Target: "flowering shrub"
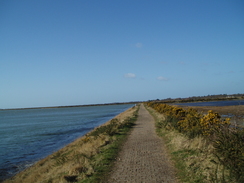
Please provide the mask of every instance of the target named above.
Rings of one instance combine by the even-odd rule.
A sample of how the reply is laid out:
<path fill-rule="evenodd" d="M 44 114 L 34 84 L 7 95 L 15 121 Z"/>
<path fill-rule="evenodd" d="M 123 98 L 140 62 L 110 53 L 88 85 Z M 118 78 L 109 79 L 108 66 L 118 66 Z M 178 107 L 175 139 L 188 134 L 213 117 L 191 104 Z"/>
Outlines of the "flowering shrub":
<path fill-rule="evenodd" d="M 213 144 L 215 150 L 214 152 L 219 162 L 214 162 L 221 165 L 222 165 L 230 171 L 229 179 L 235 182 L 240 183 L 244 182 L 244 129 L 237 128 L 230 125 L 230 118 L 222 119 L 218 113 L 216 113 L 211 110 L 205 115 L 198 113 L 195 109 L 189 108 L 185 110 L 182 108 L 176 106 L 172 106 L 160 103 L 155 103 L 151 102 L 146 104 L 165 116 L 165 125 L 160 125 L 160 127 L 169 126 L 173 127 L 182 133 L 186 134 L 188 137 L 193 138 L 200 135 L 206 138 L 209 142 Z M 224 179 L 224 173 L 223 176 L 223 182 L 227 182 Z"/>
<path fill-rule="evenodd" d="M 200 124 L 202 131 L 203 135 L 208 136 L 214 133 L 214 130 L 212 129 L 219 129 L 221 125 L 228 124 L 226 125 L 230 124 L 230 119 L 228 118 L 224 119 L 226 120 L 221 119 L 220 115 L 217 113 L 215 113 L 211 110 L 209 110 L 207 115 L 206 115 L 200 119 Z"/>
<path fill-rule="evenodd" d="M 183 119 L 178 122 L 179 127 L 179 131 L 186 134 L 188 137 L 192 138 L 194 137 L 202 134 L 202 130 L 201 126 L 199 122 L 202 117 L 203 116 L 194 109 L 190 108 L 186 111 L 186 115 Z"/>
<path fill-rule="evenodd" d="M 212 134 L 213 134 L 213 128 L 219 128 L 220 126 L 221 125 L 226 124 L 230 124 L 230 119 L 228 118 L 224 120 L 222 119 L 218 113 L 214 113 L 214 112 L 210 110 L 207 115 L 203 115 L 197 112 L 198 111 L 192 108 L 189 108 L 186 110 L 177 106 L 172 106 L 160 103 L 153 103 L 151 102 L 147 104 L 148 106 L 153 108 L 158 112 L 164 114 L 169 122 L 172 124 L 169 124 L 178 130 L 182 133 L 184 133 L 190 137 L 194 137 L 200 135 L 208 136 Z"/>

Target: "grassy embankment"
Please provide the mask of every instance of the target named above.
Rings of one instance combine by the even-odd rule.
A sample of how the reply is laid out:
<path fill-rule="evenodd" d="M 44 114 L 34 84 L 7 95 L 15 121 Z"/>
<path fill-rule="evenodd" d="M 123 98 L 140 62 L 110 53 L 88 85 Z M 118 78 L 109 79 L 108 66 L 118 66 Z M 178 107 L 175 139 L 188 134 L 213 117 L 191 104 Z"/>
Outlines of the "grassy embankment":
<path fill-rule="evenodd" d="M 230 127 L 229 119 L 221 119 L 219 115 L 211 111 L 204 115 L 191 108 L 185 109 L 175 106 L 171 106 L 164 104 L 156 103 L 147 103 L 147 109 L 155 117 L 157 133 L 164 138 L 172 158 L 178 171 L 177 173 L 180 181 L 184 182 L 201 183 L 207 182 L 212 183 L 230 183 L 234 182 L 239 183 L 244 182 L 244 130 L 238 128 Z"/>
<path fill-rule="evenodd" d="M 67 146 L 35 164 L 31 167 L 18 174 L 11 179 L 4 181 L 7 183 L 36 183 L 40 182 L 45 183 L 62 183 L 73 182 L 88 183 L 105 182 L 109 172 L 110 171 L 122 144 L 126 138 L 137 117 L 139 106 L 136 106 L 122 113 L 103 125 L 95 129 Z"/>

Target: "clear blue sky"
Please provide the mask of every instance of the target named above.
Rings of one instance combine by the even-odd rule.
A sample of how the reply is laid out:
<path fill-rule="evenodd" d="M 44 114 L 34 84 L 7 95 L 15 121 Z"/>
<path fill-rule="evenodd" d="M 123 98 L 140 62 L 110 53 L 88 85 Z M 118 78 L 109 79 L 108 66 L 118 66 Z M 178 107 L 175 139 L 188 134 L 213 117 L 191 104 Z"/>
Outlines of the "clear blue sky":
<path fill-rule="evenodd" d="M 47 106 L 74 105 L 134 101 L 207 95 L 212 94 L 225 94 L 244 93 L 244 0 L 157 0 L 72 0 L 0 0 L 0 108 L 13 108 Z"/>

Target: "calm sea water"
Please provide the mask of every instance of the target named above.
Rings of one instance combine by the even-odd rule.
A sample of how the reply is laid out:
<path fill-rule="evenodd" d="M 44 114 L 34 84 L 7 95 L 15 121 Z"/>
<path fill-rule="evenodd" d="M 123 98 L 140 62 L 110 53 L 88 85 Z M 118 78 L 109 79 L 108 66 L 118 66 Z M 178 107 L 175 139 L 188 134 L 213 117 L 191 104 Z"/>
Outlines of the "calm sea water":
<path fill-rule="evenodd" d="M 4 110 L 0 111 L 0 181 L 11 176 L 33 164 L 36 161 L 41 159 L 63 147 L 69 143 L 82 136 L 94 128 L 102 124 L 111 119 L 120 113 L 133 106 L 134 105 L 111 105 L 101 106 L 57 108 L 35 109 L 9 110 Z"/>
<path fill-rule="evenodd" d="M 217 101 L 205 102 L 201 102 L 185 103 L 177 103 L 177 105 L 195 106 L 225 106 L 240 105 L 244 105 L 244 100 L 229 100 L 225 101 Z"/>

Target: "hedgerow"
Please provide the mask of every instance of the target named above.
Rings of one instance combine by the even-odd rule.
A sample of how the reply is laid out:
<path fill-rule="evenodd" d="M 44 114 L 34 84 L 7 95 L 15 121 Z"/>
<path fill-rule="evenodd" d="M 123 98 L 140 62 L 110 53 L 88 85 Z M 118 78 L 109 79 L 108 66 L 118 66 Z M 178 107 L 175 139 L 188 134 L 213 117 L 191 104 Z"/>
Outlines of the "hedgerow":
<path fill-rule="evenodd" d="M 184 134 L 191 139 L 201 136 L 208 140 L 212 144 L 214 148 L 214 153 L 217 158 L 214 162 L 220 165 L 229 170 L 228 180 L 240 183 L 244 181 L 244 130 L 240 128 L 232 126 L 230 123 L 230 119 L 228 118 L 223 119 L 219 114 L 214 112 L 211 110 L 205 115 L 192 108 L 184 109 L 180 107 L 156 102 L 149 102 L 145 104 L 158 112 L 164 115 L 165 119 L 163 123 L 159 126 L 168 129 L 175 129 Z M 224 178 L 222 182 L 226 182 Z"/>

